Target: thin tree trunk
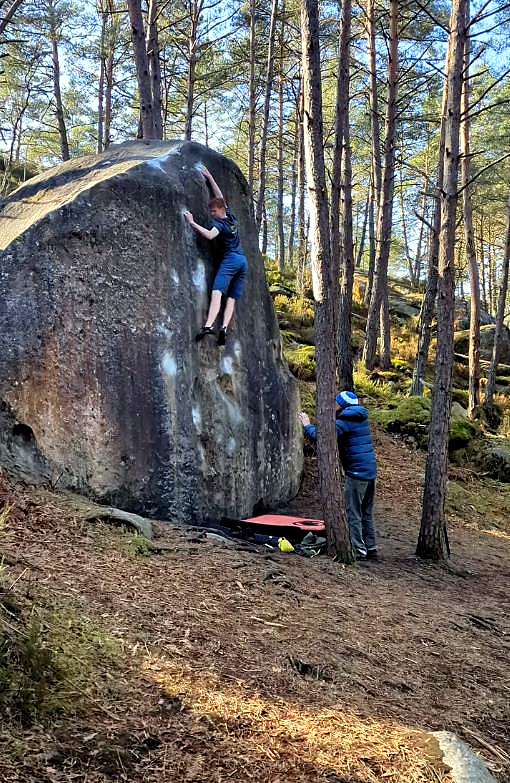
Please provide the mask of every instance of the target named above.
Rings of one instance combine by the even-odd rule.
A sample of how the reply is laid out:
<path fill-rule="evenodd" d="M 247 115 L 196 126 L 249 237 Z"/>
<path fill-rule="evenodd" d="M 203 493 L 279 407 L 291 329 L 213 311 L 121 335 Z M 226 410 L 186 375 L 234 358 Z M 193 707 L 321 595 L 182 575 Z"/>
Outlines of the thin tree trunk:
<path fill-rule="evenodd" d="M 344 129 L 344 146 L 342 158 L 342 220 L 343 224 L 342 237 L 344 263 L 342 268 L 339 304 L 338 331 L 338 354 L 337 363 L 339 384 L 342 389 L 353 389 L 352 317 L 352 301 L 354 273 L 353 225 L 352 218 L 352 181 L 350 131 L 348 117 Z M 350 0 L 344 0 L 343 13 L 350 15 Z M 350 18 L 348 22 L 350 28 Z"/>
<path fill-rule="evenodd" d="M 448 447 L 452 397 L 453 347 L 454 296 L 455 290 L 454 257 L 459 159 L 459 139 L 463 57 L 466 32 L 466 0 L 453 0 L 450 24 L 448 68 L 448 88 L 444 177 L 441 193 L 441 223 L 438 280 L 438 298 L 437 317 L 438 329 L 435 384 L 433 392 L 421 525 L 417 549 L 417 556 L 437 560 L 445 559 L 448 549 L 444 508 L 448 476 Z"/>
<path fill-rule="evenodd" d="M 363 222 L 361 235 L 360 242 L 357 254 L 356 265 L 357 268 L 360 267 L 362 260 L 365 246 L 366 232 L 368 219 L 370 200 L 370 190 L 371 186 L 369 182 L 369 187 L 367 191 L 367 196 L 365 204 Z"/>
<path fill-rule="evenodd" d="M 58 42 L 58 35 L 56 13 L 54 4 L 50 1 L 49 8 L 49 18 L 50 34 L 52 46 L 52 63 L 53 91 L 55 102 L 55 110 L 58 126 L 62 160 L 66 161 L 70 159 L 68 138 L 61 95 L 60 80 L 60 68 Z"/>
<path fill-rule="evenodd" d="M 376 211 L 379 207 L 382 183 L 382 172 L 380 126 L 380 119 L 378 106 L 377 83 L 376 56 L 376 31 L 375 8 L 375 0 L 367 0 L 366 27 L 368 51 L 369 73 L 369 97 L 371 124 L 372 144 L 373 170 Z"/>
<path fill-rule="evenodd" d="M 105 74 L 106 67 L 105 46 L 107 19 L 107 11 L 101 10 L 101 25 L 100 48 L 99 54 L 100 56 L 100 69 L 98 89 L 98 114 L 97 137 L 97 152 L 102 153 L 104 146 L 104 96 Z"/>
<path fill-rule="evenodd" d="M 483 309 L 487 312 L 489 311 L 488 305 L 486 283 L 485 267 L 484 244 L 484 213 L 482 208 L 480 211 L 480 256 L 479 275 L 481 280 L 482 300 Z"/>
<path fill-rule="evenodd" d="M 256 5 L 255 0 L 250 0 L 250 32 L 249 55 L 250 60 L 249 67 L 249 113 L 248 136 L 248 182 L 252 199 L 254 192 L 255 151 L 256 119 L 256 90 L 255 69 L 256 47 Z"/>
<path fill-rule="evenodd" d="M 149 0 L 148 7 L 148 18 L 146 40 L 146 46 L 149 66 L 149 70 L 151 86 L 154 129 L 154 138 L 163 139 L 162 106 L 161 83 L 161 76 L 158 29 L 157 21 L 158 17 L 157 0 Z"/>
<path fill-rule="evenodd" d="M 0 19 L 0 37 L 4 33 L 7 26 L 11 21 L 15 13 L 24 0 L 13 0 L 10 7 L 4 15 Z"/>
<path fill-rule="evenodd" d="M 188 68 L 186 109 L 185 132 L 185 140 L 191 140 L 192 136 L 192 127 L 194 112 L 194 95 L 196 78 L 197 52 L 197 41 L 198 27 L 203 6 L 203 0 L 193 0 L 190 6 L 191 13 L 190 16 L 190 32 L 188 42 Z"/>
<path fill-rule="evenodd" d="M 494 397 L 496 377 L 501 345 L 501 338 L 503 331 L 508 288 L 510 257 L 510 196 L 507 202 L 507 223 L 502 272 L 497 312 L 492 357 L 488 374 L 484 405 L 490 420 L 494 403 Z"/>
<path fill-rule="evenodd" d="M 368 308 L 372 294 L 376 253 L 375 221 L 376 203 L 376 196 L 374 175 L 373 174 L 374 166 L 372 160 L 372 168 L 370 188 L 369 223 L 369 264 L 367 274 L 367 285 L 364 297 L 364 303 Z"/>
<path fill-rule="evenodd" d="M 405 210 L 403 192 L 402 163 L 400 169 L 400 180 L 399 195 L 402 224 L 404 243 L 404 249 L 408 266 L 411 287 L 415 288 L 414 265 L 410 254 L 407 231 L 407 225 L 405 215 Z"/>
<path fill-rule="evenodd" d="M 281 29 L 280 48 L 279 65 L 280 69 L 278 89 L 278 104 L 279 108 L 278 117 L 278 142 L 277 146 L 278 168 L 277 211 L 278 251 L 278 262 L 280 273 L 283 274 L 285 267 L 285 244 L 283 210 L 283 191 L 284 187 L 283 154 L 284 112 L 284 93 L 283 89 L 284 83 L 284 43 L 285 21 L 285 0 L 282 0 L 281 17 Z"/>
<path fill-rule="evenodd" d="M 420 229 L 416 252 L 414 268 L 414 278 L 416 286 L 419 286 L 420 282 L 422 263 L 422 249 L 425 223 L 423 222 L 426 218 L 426 193 L 429 188 L 428 174 L 424 179 L 424 190 L 422 198 L 421 217 Z"/>
<path fill-rule="evenodd" d="M 262 130 L 260 143 L 259 166 L 259 186 L 257 198 L 256 215 L 256 222 L 258 231 L 260 231 L 265 198 L 266 176 L 266 156 L 270 103 L 273 81 L 273 65 L 277 10 L 278 10 L 278 0 L 272 0 L 272 6 L 269 37 L 268 44 L 268 53 L 265 92 L 264 108 L 262 120 Z"/>
<path fill-rule="evenodd" d="M 298 201 L 297 217 L 298 227 L 298 266 L 299 270 L 298 281 L 298 289 L 302 295 L 304 291 L 304 283 L 307 248 L 307 235 L 305 223 L 305 176 L 303 112 L 302 108 L 303 92 L 301 87 L 300 108 L 299 135 L 298 164 L 298 181 L 297 185 Z"/>
<path fill-rule="evenodd" d="M 292 268 L 294 261 L 294 247 L 295 233 L 296 211 L 297 172 L 298 165 L 300 125 L 297 112 L 296 111 L 293 157 L 292 160 L 291 183 L 291 215 L 288 245 L 288 259 L 289 267 Z"/>
<path fill-rule="evenodd" d="M 323 145 L 324 141 L 322 112 L 318 6 L 317 0 L 303 0 L 301 8 L 304 108 L 304 132 L 308 193 L 312 226 L 312 264 L 316 305 L 315 327 L 316 331 L 317 375 L 316 393 L 317 403 L 317 452 L 323 515 L 326 526 L 329 555 L 345 562 L 351 562 L 354 557 L 349 537 L 343 493 L 340 481 L 340 468 L 338 456 L 335 419 L 335 346 L 336 336 L 334 332 L 330 276 L 330 231 Z"/>
<path fill-rule="evenodd" d="M 105 102 L 104 125 L 104 149 L 108 148 L 111 142 L 112 101 L 114 57 L 113 50 L 108 55 L 106 63 L 106 79 Z"/>
<path fill-rule="evenodd" d="M 264 256 L 267 252 L 268 236 L 268 224 L 267 215 L 265 207 L 264 208 L 262 218 L 262 240 L 261 251 Z"/>
<path fill-rule="evenodd" d="M 145 41 L 143 21 L 141 7 L 141 0 L 127 0 L 127 4 L 131 26 L 131 33 L 135 57 L 135 61 L 140 99 L 140 113 L 142 137 L 150 139 L 155 137 L 151 82 Z"/>
<path fill-rule="evenodd" d="M 471 176 L 471 169 L 469 103 L 469 81 L 470 41 L 466 36 L 463 67 L 464 75 L 462 98 L 462 109 L 463 117 L 461 125 L 462 135 L 462 147 L 461 176 L 463 188 L 463 209 L 466 252 L 469 267 L 470 297 L 469 362 L 469 390 L 468 417 L 473 420 L 479 418 L 480 396 L 480 288 L 475 246 L 472 205 L 470 188 L 468 184 Z M 466 9 L 466 19 L 469 23 L 470 13 L 469 0 L 467 0 Z"/>
<path fill-rule="evenodd" d="M 376 237 L 377 255 L 371 299 L 368 313 L 366 335 L 363 353 L 363 360 L 366 368 L 371 371 L 375 365 L 377 346 L 377 325 L 382 311 L 381 324 L 381 347 L 380 358 L 382 367 L 386 369 L 391 365 L 390 348 L 390 329 L 387 302 L 388 291 L 387 280 L 387 272 L 391 239 L 395 165 L 396 118 L 398 66 L 398 0 L 390 0 L 390 36 L 388 74 L 388 93 L 386 119 L 384 153 L 384 168 L 383 181 L 378 210 L 377 231 Z"/>

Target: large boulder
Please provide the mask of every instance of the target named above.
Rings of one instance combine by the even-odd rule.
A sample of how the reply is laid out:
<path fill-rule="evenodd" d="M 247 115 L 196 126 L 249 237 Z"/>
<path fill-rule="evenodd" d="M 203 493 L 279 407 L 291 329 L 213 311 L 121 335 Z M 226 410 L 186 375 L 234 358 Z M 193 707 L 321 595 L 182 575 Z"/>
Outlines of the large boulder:
<path fill-rule="evenodd" d="M 153 141 L 122 144 L 100 155 L 71 160 L 29 181 L 8 198 L 0 214 L 0 464 L 32 479 L 47 479 L 101 501 L 149 516 L 187 521 L 251 514 L 255 506 L 275 507 L 297 492 L 302 468 L 302 428 L 298 420 L 299 390 L 284 361 L 278 325 L 265 279 L 247 184 L 238 168 L 226 158 L 198 144 Z M 197 236 L 182 217 L 182 210 L 190 207 L 198 222 L 208 225 L 208 192 L 197 165 L 201 161 L 212 171 L 237 217 L 249 267 L 246 292 L 239 305 L 224 350 L 209 337 L 197 345 L 193 338 L 204 320 L 215 269 L 212 244 Z"/>
<path fill-rule="evenodd" d="M 493 348 L 495 329 L 495 325 L 482 325 L 480 329 L 480 355 L 483 360 L 491 361 Z M 499 363 L 503 365 L 510 365 L 510 330 L 504 325 L 501 337 Z M 467 358 L 469 347 L 469 329 L 455 333 L 455 352 Z"/>

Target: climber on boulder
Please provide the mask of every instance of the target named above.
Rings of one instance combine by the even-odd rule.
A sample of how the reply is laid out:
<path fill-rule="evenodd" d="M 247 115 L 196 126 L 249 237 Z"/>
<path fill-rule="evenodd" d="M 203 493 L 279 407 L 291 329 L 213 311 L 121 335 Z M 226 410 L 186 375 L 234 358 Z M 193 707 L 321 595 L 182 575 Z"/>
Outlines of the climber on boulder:
<path fill-rule="evenodd" d="M 213 225 L 212 228 L 208 229 L 196 223 L 191 212 L 186 210 L 183 214 L 189 224 L 205 238 L 211 240 L 217 238 L 220 244 L 222 259 L 214 280 L 207 321 L 195 338 L 198 343 L 207 335 L 216 333 L 213 326 L 221 307 L 222 295 L 226 295 L 226 302 L 223 317 L 223 324 L 218 334 L 218 345 L 225 345 L 226 339 L 226 331 L 232 317 L 236 301 L 242 296 L 247 269 L 247 261 L 244 255 L 240 240 L 238 226 L 236 218 L 227 206 L 222 193 L 212 175 L 204 165 L 200 169 L 204 177 L 209 183 L 214 197 L 208 202 Z"/>

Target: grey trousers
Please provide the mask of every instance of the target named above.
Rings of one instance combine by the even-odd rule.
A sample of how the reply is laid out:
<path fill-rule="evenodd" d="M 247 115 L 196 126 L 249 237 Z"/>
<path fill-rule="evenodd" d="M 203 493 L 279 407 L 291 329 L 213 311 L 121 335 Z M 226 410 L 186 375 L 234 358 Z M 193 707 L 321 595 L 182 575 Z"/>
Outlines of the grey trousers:
<path fill-rule="evenodd" d="M 375 549 L 377 545 L 375 524 L 373 518 L 376 479 L 364 481 L 347 476 L 345 486 L 345 500 L 350 533 L 351 543 L 354 549 L 362 555 L 366 555 L 367 551 Z"/>

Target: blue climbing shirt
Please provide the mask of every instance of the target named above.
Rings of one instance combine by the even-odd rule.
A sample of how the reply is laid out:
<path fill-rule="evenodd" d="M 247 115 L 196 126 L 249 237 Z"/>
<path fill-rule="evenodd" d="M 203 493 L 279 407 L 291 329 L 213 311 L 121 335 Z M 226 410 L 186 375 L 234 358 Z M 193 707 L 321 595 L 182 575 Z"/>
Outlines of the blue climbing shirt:
<path fill-rule="evenodd" d="M 216 218 L 212 220 L 213 226 L 217 228 L 219 232 L 217 239 L 223 257 L 234 253 L 244 255 L 240 240 L 237 220 L 233 213 L 227 207 L 226 212 L 226 217 L 221 219 Z"/>

